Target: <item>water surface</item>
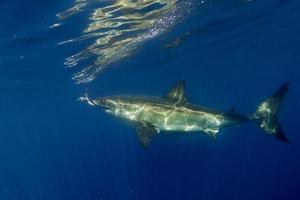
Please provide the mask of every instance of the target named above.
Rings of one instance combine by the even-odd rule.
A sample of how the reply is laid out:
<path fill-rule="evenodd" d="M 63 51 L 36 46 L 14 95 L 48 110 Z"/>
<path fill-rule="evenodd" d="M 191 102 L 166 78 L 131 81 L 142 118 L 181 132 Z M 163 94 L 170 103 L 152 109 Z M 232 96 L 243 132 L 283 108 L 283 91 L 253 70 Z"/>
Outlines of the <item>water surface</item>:
<path fill-rule="evenodd" d="M 0 200 L 60 200 L 71 199 L 75 200 L 174 199 L 271 199 L 299 199 L 300 163 L 299 133 L 300 89 L 299 85 L 300 41 L 300 2 L 295 0 L 285 1 L 281 0 L 253 1 L 236 0 L 232 1 L 173 1 L 169 0 L 119 1 L 44 1 L 27 0 L 23 1 L 1 1 L 0 6 L 0 67 L 0 92 Z M 252 113 L 258 104 L 284 82 L 290 81 L 291 85 L 289 93 L 282 106 L 279 119 L 291 145 L 281 143 L 263 132 L 254 124 L 247 124 L 222 130 L 215 141 L 203 134 L 175 135 L 162 134 L 153 139 L 150 150 L 144 151 L 137 139 L 134 125 L 114 118 L 101 110 L 78 102 L 77 98 L 87 92 L 93 97 L 120 94 L 165 96 L 175 81 L 185 79 L 187 84 L 187 94 L 189 102 L 223 110 L 235 109 L 244 114 Z"/>

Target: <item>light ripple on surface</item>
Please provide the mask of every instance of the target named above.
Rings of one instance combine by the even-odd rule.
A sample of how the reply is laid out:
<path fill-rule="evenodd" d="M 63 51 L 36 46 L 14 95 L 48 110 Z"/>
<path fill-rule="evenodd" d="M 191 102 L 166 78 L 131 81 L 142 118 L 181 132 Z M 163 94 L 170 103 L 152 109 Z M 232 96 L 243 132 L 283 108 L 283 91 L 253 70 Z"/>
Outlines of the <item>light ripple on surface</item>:
<path fill-rule="evenodd" d="M 73 67 L 79 64 L 79 62 L 88 59 L 92 59 L 92 64 L 82 67 L 81 71 L 74 74 L 73 78 L 76 83 L 87 83 L 92 81 L 96 78 L 97 74 L 112 63 L 116 62 L 130 55 L 144 42 L 150 39 L 154 38 L 167 31 L 179 20 L 188 15 L 192 9 L 192 0 L 183 1 L 175 0 L 127 0 L 105 1 L 100 2 L 91 0 L 77 0 L 72 8 L 57 14 L 60 22 L 80 12 L 88 12 L 90 22 L 83 31 L 82 35 L 77 38 L 74 38 L 58 43 L 63 44 L 73 42 L 79 42 L 85 40 L 95 41 L 83 50 L 67 58 L 65 64 L 68 67 Z"/>

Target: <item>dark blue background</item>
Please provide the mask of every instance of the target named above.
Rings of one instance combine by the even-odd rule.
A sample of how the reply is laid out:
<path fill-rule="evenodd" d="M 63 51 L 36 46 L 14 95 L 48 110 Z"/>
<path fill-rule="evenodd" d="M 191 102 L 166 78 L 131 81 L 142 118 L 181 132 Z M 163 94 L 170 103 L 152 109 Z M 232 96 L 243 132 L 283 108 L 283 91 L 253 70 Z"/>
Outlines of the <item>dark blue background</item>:
<path fill-rule="evenodd" d="M 72 44 L 57 46 L 58 42 L 80 35 L 87 18 L 79 15 L 57 30 L 48 27 L 56 21 L 55 14 L 71 6 L 72 2 L 26 0 L 28 1 L 0 1 L 0 9 L 0 158 L 0 200 L 71 200 L 177 199 L 241 199 L 245 200 L 262 199 L 300 199 L 300 135 L 299 131 L 300 91 L 299 70 L 300 58 L 300 2 L 296 0 L 243 1 L 218 1 L 198 9 L 169 32 L 143 45 L 136 54 L 107 68 L 93 83 L 84 85 L 75 85 L 70 78 L 74 70 L 65 69 L 63 63 L 65 58 L 82 49 L 85 44 Z M 187 82 L 187 94 L 190 102 L 225 110 L 232 108 L 246 114 L 254 111 L 259 102 L 269 95 L 286 80 L 291 82 L 290 90 L 283 104 L 280 114 L 282 127 L 292 144 L 288 145 L 275 140 L 252 123 L 222 130 L 215 141 L 203 134 L 173 135 L 163 134 L 153 139 L 150 149 L 145 151 L 140 145 L 137 140 L 134 126 L 105 114 L 101 109 L 92 108 L 75 100 L 88 89 L 91 96 L 100 96 L 118 94 L 164 95 L 175 81 L 184 78 Z M 182 37 L 182 44 L 173 48 L 162 48 L 177 37 Z"/>

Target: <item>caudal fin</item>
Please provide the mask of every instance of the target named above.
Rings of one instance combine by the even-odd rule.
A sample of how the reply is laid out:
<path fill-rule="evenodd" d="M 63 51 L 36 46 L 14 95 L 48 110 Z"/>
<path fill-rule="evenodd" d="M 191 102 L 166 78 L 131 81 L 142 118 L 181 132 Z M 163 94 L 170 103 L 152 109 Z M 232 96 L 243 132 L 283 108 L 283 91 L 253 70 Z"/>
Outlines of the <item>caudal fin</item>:
<path fill-rule="evenodd" d="M 288 90 L 289 85 L 288 81 L 287 83 L 283 84 L 275 93 L 260 104 L 257 109 L 253 116 L 254 116 L 254 118 L 258 120 L 258 125 L 267 133 L 272 135 L 277 139 L 281 141 L 286 143 L 290 143 L 286 137 L 285 136 L 280 126 L 277 115 L 281 104 Z"/>

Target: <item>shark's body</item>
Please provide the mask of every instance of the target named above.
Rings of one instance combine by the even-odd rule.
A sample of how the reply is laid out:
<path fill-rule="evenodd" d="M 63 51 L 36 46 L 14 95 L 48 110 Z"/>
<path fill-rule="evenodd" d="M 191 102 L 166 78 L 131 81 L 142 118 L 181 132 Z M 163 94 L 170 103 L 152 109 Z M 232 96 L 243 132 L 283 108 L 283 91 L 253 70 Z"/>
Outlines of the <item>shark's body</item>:
<path fill-rule="evenodd" d="M 107 112 L 119 117 L 131 120 L 137 122 L 144 122 L 151 123 L 158 131 L 179 131 L 183 132 L 202 131 L 212 136 L 214 136 L 218 132 L 220 128 L 247 120 L 248 119 L 233 112 L 225 113 L 202 107 L 195 106 L 187 103 L 183 104 L 174 103 L 174 102 L 167 99 L 147 96 L 143 97 L 121 96 L 117 96 L 106 99 L 107 104 L 113 104 L 118 105 L 119 108 L 112 110 L 108 109 Z"/>
<path fill-rule="evenodd" d="M 118 117 L 132 121 L 136 124 L 139 138 L 144 147 L 148 147 L 152 136 L 162 131 L 199 132 L 203 132 L 215 138 L 220 129 L 226 127 L 242 123 L 247 121 L 254 120 L 268 133 L 275 135 L 279 139 L 285 142 L 288 142 L 281 130 L 276 115 L 280 103 L 287 90 L 288 84 L 283 85 L 274 95 L 266 100 L 260 105 L 255 113 L 249 116 L 244 116 L 237 113 L 232 109 L 230 111 L 224 112 L 211 109 L 204 107 L 197 106 L 187 103 L 184 91 L 184 82 L 180 81 L 176 85 L 168 94 L 167 96 L 162 98 L 145 96 L 115 96 L 90 100 L 86 97 L 82 97 L 81 100 L 85 100 L 91 105 L 102 106 L 108 109 L 105 111 Z"/>

